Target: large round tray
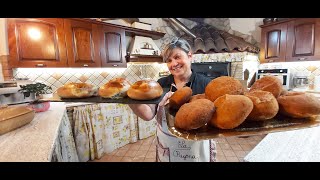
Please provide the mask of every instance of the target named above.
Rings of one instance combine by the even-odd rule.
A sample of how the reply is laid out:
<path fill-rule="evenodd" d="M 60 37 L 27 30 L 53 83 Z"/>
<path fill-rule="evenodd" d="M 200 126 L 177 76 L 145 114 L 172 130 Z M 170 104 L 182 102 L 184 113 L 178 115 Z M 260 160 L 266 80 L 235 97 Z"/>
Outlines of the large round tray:
<path fill-rule="evenodd" d="M 306 118 L 302 119 L 285 117 L 287 116 L 278 115 L 272 119 L 265 121 L 260 121 L 254 122 L 250 121 L 246 121 L 236 128 L 228 130 L 219 129 L 214 127 L 211 127 L 207 125 L 201 128 L 194 130 L 188 131 L 184 130 L 174 127 L 175 115 L 176 112 L 169 109 L 168 104 L 165 108 L 168 128 L 170 133 L 176 137 L 188 140 L 204 140 L 223 137 L 234 136 L 246 136 L 266 134 L 274 132 L 286 131 L 314 127 L 320 125 L 320 116 L 316 116 L 312 118 Z"/>

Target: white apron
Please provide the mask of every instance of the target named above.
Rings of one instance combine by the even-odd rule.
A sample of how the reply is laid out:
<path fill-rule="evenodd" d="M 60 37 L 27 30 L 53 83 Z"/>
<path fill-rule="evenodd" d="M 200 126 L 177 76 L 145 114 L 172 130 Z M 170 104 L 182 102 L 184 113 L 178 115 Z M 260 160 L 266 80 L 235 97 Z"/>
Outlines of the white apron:
<path fill-rule="evenodd" d="M 156 157 L 158 162 L 216 162 L 216 146 L 215 141 L 211 140 L 193 141 L 181 139 L 176 137 L 172 135 L 168 132 L 168 128 L 165 114 L 165 110 L 163 106 L 159 106 L 157 116 L 157 136 L 156 138 L 157 142 L 156 153 Z"/>

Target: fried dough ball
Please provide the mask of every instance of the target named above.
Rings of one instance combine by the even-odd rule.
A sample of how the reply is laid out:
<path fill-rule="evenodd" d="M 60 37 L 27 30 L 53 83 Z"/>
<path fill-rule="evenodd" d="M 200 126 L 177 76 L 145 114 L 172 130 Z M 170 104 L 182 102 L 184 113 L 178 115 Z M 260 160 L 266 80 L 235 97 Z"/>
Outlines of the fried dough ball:
<path fill-rule="evenodd" d="M 215 127 L 222 129 L 232 129 L 237 127 L 242 123 L 244 122 L 247 117 L 251 112 L 253 108 L 253 102 L 247 97 L 243 95 L 231 95 L 225 94 L 227 95 L 220 96 L 214 103 L 215 108 L 216 106 L 216 111 L 211 119 L 208 124 Z"/>
<path fill-rule="evenodd" d="M 279 104 L 279 112 L 284 115 L 295 118 L 306 118 L 311 117 L 315 115 L 319 115 L 320 113 L 320 101 L 318 98 L 311 94 L 302 92 L 288 92 L 288 93 L 277 98 L 277 100 Z"/>
<path fill-rule="evenodd" d="M 279 106 L 277 101 L 273 94 L 267 91 L 256 90 L 256 91 L 245 93 L 245 96 L 249 97 L 252 101 L 254 106 L 253 105 L 253 109 L 247 118 L 247 120 L 256 121 L 262 121 L 267 120 L 273 118 L 277 114 L 279 110 Z"/>
<path fill-rule="evenodd" d="M 214 102 L 217 98 L 226 94 L 235 95 L 240 95 L 244 93 L 245 91 L 245 89 L 242 85 L 240 81 L 232 77 L 226 76 L 222 76 L 213 80 L 206 86 L 205 90 L 205 94 L 206 98 Z"/>
<path fill-rule="evenodd" d="M 270 92 L 277 98 L 278 98 L 283 90 L 281 81 L 276 77 L 274 76 L 265 76 L 260 79 L 259 79 L 251 86 L 250 91 L 251 92 L 257 90 L 261 90 Z"/>
<path fill-rule="evenodd" d="M 191 96 L 190 100 L 188 101 L 191 102 L 192 102 L 199 99 L 206 99 L 204 92 L 203 94 L 199 94 Z"/>
<path fill-rule="evenodd" d="M 174 122 L 175 127 L 187 130 L 197 129 L 205 125 L 212 117 L 215 111 L 214 104 L 210 100 L 206 99 L 199 99 L 187 104 L 182 105 L 176 114 L 175 119 L 175 124 Z"/>
<path fill-rule="evenodd" d="M 179 89 L 175 92 L 173 94 L 170 98 L 169 101 L 169 107 L 172 109 L 178 109 L 184 104 L 189 101 L 192 95 L 192 89 L 189 87 L 185 86 L 185 87 Z"/>

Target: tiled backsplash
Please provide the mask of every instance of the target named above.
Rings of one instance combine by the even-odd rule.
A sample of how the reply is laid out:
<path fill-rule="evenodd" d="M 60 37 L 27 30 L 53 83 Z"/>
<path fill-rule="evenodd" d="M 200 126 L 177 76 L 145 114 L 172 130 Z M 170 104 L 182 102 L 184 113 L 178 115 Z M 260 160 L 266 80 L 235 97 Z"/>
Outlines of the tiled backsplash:
<path fill-rule="evenodd" d="M 123 77 L 132 83 L 142 79 L 148 78 L 156 80 L 159 79 L 159 72 L 168 71 L 166 64 L 153 63 L 143 64 L 137 64 L 129 63 L 127 68 L 36 68 L 20 68 L 14 69 L 14 78 L 28 78 L 33 81 L 42 82 L 52 87 L 54 92 L 60 87 L 69 82 L 85 82 L 99 87 L 103 85 L 110 80 L 117 77 Z"/>
<path fill-rule="evenodd" d="M 320 88 L 320 87 L 314 87 L 315 83 L 315 77 L 320 76 L 320 65 L 319 61 L 306 61 L 302 62 L 294 62 L 276 63 L 268 63 L 262 64 L 258 67 L 261 69 L 266 69 L 283 68 L 287 68 L 290 70 L 290 74 L 293 76 L 294 76 L 299 72 L 303 72 L 304 74 L 308 74 L 309 85 L 309 89 Z"/>
<path fill-rule="evenodd" d="M 13 76 L 14 74 L 14 78 L 28 78 L 33 81 L 42 82 L 52 87 L 54 92 L 60 87 L 69 82 L 85 82 L 94 85 L 98 87 L 102 86 L 110 80 L 117 77 L 123 77 L 132 83 L 142 79 L 149 78 L 155 80 L 159 80 L 159 72 L 169 71 L 165 63 L 128 63 L 127 68 L 20 68 L 14 69 Z M 194 55 L 194 62 L 231 62 L 231 75 L 238 79 L 243 79 L 243 74 L 244 68 L 248 67 L 246 62 L 257 62 L 253 60 L 248 61 L 248 56 L 251 53 L 244 52 L 240 53 L 219 53 L 208 55 Z M 248 69 L 250 73 L 255 71 L 258 65 L 253 65 Z M 254 54 L 251 56 L 255 56 Z"/>
<path fill-rule="evenodd" d="M 309 72 L 314 75 L 316 76 L 320 75 L 320 65 L 319 61 L 305 61 L 303 62 L 294 62 L 276 63 L 265 63 L 260 65 L 259 68 L 261 69 L 265 69 L 284 68 L 289 68 L 292 74 L 294 75 L 295 73 L 300 71 L 305 72 Z"/>

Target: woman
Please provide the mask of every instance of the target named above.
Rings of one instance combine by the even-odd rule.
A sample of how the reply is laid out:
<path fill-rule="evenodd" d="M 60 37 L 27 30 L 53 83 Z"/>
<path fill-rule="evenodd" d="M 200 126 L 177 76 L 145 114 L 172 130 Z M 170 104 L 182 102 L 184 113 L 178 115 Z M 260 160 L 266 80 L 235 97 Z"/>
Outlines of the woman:
<path fill-rule="evenodd" d="M 191 68 L 192 56 L 191 48 L 186 40 L 178 39 L 168 44 L 163 52 L 163 58 L 166 63 L 171 74 L 167 77 L 160 78 L 158 81 L 163 88 L 169 88 L 172 90 L 167 93 L 159 104 L 160 105 L 150 104 L 129 104 L 130 107 L 136 115 L 145 120 L 152 120 L 156 115 L 157 123 L 157 161 L 162 162 L 180 162 L 184 161 L 195 162 L 211 162 L 215 161 L 216 153 L 216 147 L 215 142 L 211 140 L 197 141 L 191 141 L 177 138 L 169 133 L 164 110 L 164 105 L 167 104 L 169 99 L 173 92 L 185 86 L 189 86 L 192 90 L 194 95 L 204 93 L 206 85 L 212 80 L 200 74 L 192 72 Z"/>

